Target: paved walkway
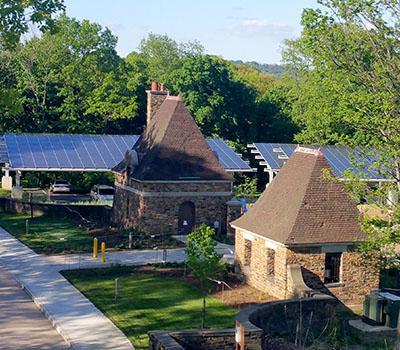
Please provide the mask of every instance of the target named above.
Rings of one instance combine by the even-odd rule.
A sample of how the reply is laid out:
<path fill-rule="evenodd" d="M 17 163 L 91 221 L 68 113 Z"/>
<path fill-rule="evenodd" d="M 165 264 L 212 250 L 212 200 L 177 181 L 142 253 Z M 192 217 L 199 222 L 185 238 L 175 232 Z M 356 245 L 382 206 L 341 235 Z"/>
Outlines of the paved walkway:
<path fill-rule="evenodd" d="M 42 310 L 51 321 L 57 330 L 71 347 L 78 350 L 93 350 L 97 349 L 130 350 L 134 349 L 132 345 L 119 329 L 107 318 L 86 298 L 65 279 L 59 273 L 54 267 L 48 264 L 44 257 L 38 255 L 25 246 L 0 227 L 0 264 L 6 268 L 18 281 L 32 297 L 37 306 Z"/>
<path fill-rule="evenodd" d="M 0 263 L 13 275 L 32 297 L 34 301 L 50 320 L 65 340 L 73 349 L 82 350 L 113 349 L 117 350 L 134 349 L 132 345 L 119 329 L 107 318 L 87 299 L 66 280 L 58 271 L 72 269 L 102 267 L 108 266 L 114 263 L 119 263 L 125 265 L 140 265 L 163 261 L 163 250 L 150 250 L 114 251 L 106 252 L 105 264 L 100 262 L 100 258 L 94 259 L 90 253 L 78 254 L 43 256 L 39 255 L 28 248 L 0 227 Z M 233 246 L 219 243 L 215 249 L 223 255 L 225 261 L 232 262 L 234 257 Z M 184 261 L 185 257 L 184 249 L 168 249 L 167 254 L 167 261 L 175 262 Z M 176 238 L 185 241 L 186 236 Z"/>
<path fill-rule="evenodd" d="M 18 283 L 4 268 L 0 266 L 0 349 L 15 350 L 49 350 L 66 350 L 70 348 L 39 309 L 35 305 L 30 297 L 21 287 Z"/>
<path fill-rule="evenodd" d="M 100 263 L 100 254 L 98 254 L 98 258 L 93 258 L 91 253 L 74 254 L 56 255 L 52 255 L 44 257 L 46 261 L 59 271 L 71 269 L 91 268 L 108 266 L 114 263 L 118 263 L 122 265 L 145 265 L 148 263 L 155 263 L 163 261 L 163 250 L 126 250 L 124 251 L 106 251 L 105 256 L 105 263 Z M 217 244 L 216 251 L 223 255 L 225 261 L 229 262 L 233 262 L 234 256 L 234 248 L 230 245 L 219 243 Z M 183 249 L 168 249 L 166 261 L 173 262 L 179 262 L 184 261 L 186 257 Z M 176 236 L 176 238 L 186 242 L 186 236 Z"/>

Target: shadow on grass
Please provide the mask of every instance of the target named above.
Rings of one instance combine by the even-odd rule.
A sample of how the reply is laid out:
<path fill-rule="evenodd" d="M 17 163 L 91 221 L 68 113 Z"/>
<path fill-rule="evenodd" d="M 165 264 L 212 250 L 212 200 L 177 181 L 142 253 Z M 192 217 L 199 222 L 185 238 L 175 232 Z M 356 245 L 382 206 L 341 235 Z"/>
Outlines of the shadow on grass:
<path fill-rule="evenodd" d="M 94 270 L 66 271 L 62 273 L 124 332 L 137 348 L 147 348 L 147 332 L 151 330 L 164 329 L 177 329 L 198 328 L 201 323 L 202 295 L 201 291 L 195 287 L 181 280 L 168 277 L 162 277 L 155 274 L 148 274 L 136 273 L 134 268 L 128 267 Z M 233 317 L 237 312 L 217 300 L 208 296 L 206 314 L 206 326 L 210 328 L 217 328 L 232 327 L 234 322 Z M 119 295 L 116 301 L 114 297 L 115 277 L 119 277 Z"/>

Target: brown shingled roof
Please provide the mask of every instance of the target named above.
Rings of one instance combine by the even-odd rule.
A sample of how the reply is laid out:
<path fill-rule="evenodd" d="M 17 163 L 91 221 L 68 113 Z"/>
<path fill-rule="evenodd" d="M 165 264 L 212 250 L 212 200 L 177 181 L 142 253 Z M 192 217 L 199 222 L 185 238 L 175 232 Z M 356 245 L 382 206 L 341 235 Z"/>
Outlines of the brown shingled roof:
<path fill-rule="evenodd" d="M 358 223 L 358 210 L 348 193 L 344 192 L 342 183 L 323 178 L 323 169 L 328 169 L 333 177 L 334 175 L 322 152 L 298 148 L 289 159 L 276 177 L 249 211 L 238 219 L 232 222 L 232 226 L 241 229 L 257 234 L 286 245 L 305 244 L 350 242 L 362 240 L 365 236 Z"/>
<path fill-rule="evenodd" d="M 189 112 L 179 97 L 167 97 L 158 110 L 133 148 L 137 152 L 139 159 L 139 165 L 133 172 L 132 177 L 139 180 L 216 180 L 233 181 L 233 179 L 220 164 Z M 120 172 L 123 167 L 123 161 L 112 170 Z"/>

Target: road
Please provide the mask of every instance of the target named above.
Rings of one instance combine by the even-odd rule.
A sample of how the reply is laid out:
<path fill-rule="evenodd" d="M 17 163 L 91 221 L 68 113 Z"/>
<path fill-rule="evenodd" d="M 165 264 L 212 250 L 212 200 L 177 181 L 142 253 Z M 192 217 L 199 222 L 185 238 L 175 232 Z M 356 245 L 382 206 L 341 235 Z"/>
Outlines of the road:
<path fill-rule="evenodd" d="M 62 202 L 81 202 L 90 201 L 91 199 L 90 194 L 88 193 L 74 193 L 70 192 L 72 193 L 50 193 L 50 199 L 51 201 Z M 33 196 L 43 195 L 47 196 L 48 194 L 47 190 L 25 190 L 29 193 L 32 193 Z"/>
<path fill-rule="evenodd" d="M 50 195 L 50 200 L 60 202 L 81 202 L 90 201 L 91 199 L 90 194 L 85 194 L 67 193 L 54 193 Z"/>

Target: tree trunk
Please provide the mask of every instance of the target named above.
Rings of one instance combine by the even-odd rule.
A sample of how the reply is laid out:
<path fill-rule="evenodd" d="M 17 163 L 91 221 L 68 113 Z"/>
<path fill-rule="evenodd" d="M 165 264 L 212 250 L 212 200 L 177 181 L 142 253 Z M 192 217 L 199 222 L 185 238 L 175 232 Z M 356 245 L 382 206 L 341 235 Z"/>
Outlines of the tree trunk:
<path fill-rule="evenodd" d="M 205 316 L 206 300 L 205 301 L 206 297 L 205 293 L 203 293 L 203 294 L 203 302 L 202 315 L 201 328 L 204 329 L 205 325 Z"/>

